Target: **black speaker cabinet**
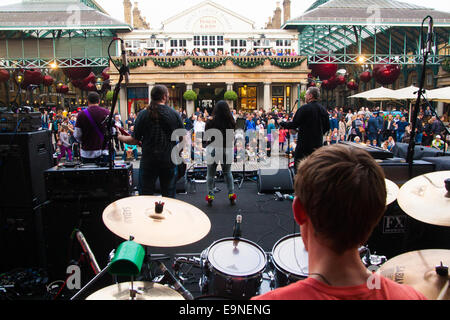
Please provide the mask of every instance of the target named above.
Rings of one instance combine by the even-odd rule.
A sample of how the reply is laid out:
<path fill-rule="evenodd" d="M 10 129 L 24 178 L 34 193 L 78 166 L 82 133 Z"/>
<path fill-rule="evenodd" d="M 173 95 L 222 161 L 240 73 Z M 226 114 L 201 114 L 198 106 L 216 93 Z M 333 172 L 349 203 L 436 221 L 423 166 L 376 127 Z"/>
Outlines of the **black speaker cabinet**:
<path fill-rule="evenodd" d="M 2 206 L 0 209 L 0 240 L 1 246 L 0 273 L 10 271 L 19 268 L 27 268 L 46 267 L 45 247 L 44 243 L 41 212 L 41 208 L 23 207 L 6 207 Z"/>
<path fill-rule="evenodd" d="M 10 207 L 15 206 L 34 206 L 45 201 L 46 197 L 44 177 L 44 171 L 53 166 L 53 148 L 51 142 L 51 131 L 35 131 L 37 132 L 0 133 L 0 206 Z"/>
<path fill-rule="evenodd" d="M 450 249 L 450 229 L 446 227 L 435 226 L 430 224 L 424 223 L 415 219 L 408 215 L 402 210 L 397 201 L 388 206 L 385 213 L 371 235 L 367 243 L 372 255 L 375 251 L 377 255 L 383 255 L 390 259 L 403 253 L 412 251 L 430 249 Z"/>
<path fill-rule="evenodd" d="M 257 188 L 259 193 L 273 193 L 277 192 L 286 193 L 293 193 L 294 191 L 292 174 L 290 169 L 259 169 L 258 172 Z"/>
<path fill-rule="evenodd" d="M 56 280 L 61 279 L 65 279 L 67 268 L 74 261 L 79 262 L 82 251 L 79 243 L 74 235 L 74 230 L 77 229 L 82 232 L 94 255 L 101 270 L 107 265 L 110 252 L 125 240 L 118 237 L 105 227 L 103 220 L 103 211 L 110 203 L 104 200 L 90 200 L 70 201 L 56 201 L 51 203 L 42 210 L 43 214 L 43 225 L 47 264 L 50 279 Z M 81 260 L 80 265 L 88 277 L 94 277 L 93 271 L 86 260 Z"/>
<path fill-rule="evenodd" d="M 417 160 L 413 161 L 413 168 L 412 172 L 413 176 L 411 178 L 409 175 L 409 164 L 403 159 L 395 158 L 391 160 L 386 160 L 381 163 L 380 164 L 384 171 L 386 178 L 401 186 L 411 179 L 415 177 L 430 173 L 435 171 L 435 164 L 421 160 Z"/>

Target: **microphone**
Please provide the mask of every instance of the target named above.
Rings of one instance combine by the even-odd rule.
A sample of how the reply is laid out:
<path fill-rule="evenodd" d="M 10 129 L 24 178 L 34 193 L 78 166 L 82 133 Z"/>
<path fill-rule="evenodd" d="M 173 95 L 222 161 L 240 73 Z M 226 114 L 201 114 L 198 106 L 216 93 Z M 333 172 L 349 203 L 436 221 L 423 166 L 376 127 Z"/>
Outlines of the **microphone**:
<path fill-rule="evenodd" d="M 94 255 L 87 242 L 83 234 L 78 230 L 76 230 L 76 237 L 81 246 L 84 253 L 88 255 L 92 269 L 93 269 L 96 275 L 100 273 L 101 271 L 99 266 Z"/>
<path fill-rule="evenodd" d="M 431 16 L 430 19 L 428 28 L 427 45 L 427 49 L 428 53 L 430 53 L 432 52 L 433 38 L 433 34 L 434 24 L 433 19 Z"/>
<path fill-rule="evenodd" d="M 242 217 L 241 215 L 237 215 L 233 231 L 233 237 L 235 240 L 239 239 L 242 235 L 241 229 Z"/>
<path fill-rule="evenodd" d="M 184 287 L 178 280 L 167 268 L 163 263 L 159 261 L 159 265 L 160 269 L 164 274 L 164 279 L 166 279 L 168 284 L 173 286 L 175 290 L 179 293 L 187 300 L 194 300 L 194 298 L 190 292 L 184 288 Z"/>
<path fill-rule="evenodd" d="M 116 37 L 116 38 L 113 39 L 120 41 L 121 47 L 122 65 L 123 70 L 122 71 L 124 72 L 125 82 L 128 86 L 129 82 L 129 70 L 126 51 L 124 40 Z"/>

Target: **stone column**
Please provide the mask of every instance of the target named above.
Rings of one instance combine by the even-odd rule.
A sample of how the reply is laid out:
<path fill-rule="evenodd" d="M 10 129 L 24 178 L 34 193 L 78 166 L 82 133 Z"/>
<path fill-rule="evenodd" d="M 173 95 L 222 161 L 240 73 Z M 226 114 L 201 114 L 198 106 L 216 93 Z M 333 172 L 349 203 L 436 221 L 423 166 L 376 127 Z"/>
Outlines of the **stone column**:
<path fill-rule="evenodd" d="M 233 91 L 233 87 L 234 83 L 226 83 L 227 88 L 226 91 Z M 227 100 L 228 103 L 231 111 L 232 110 L 234 109 L 234 101 L 230 100 Z"/>
<path fill-rule="evenodd" d="M 272 108 L 271 89 L 271 83 L 269 82 L 264 82 L 264 106 L 263 106 L 265 111 L 269 113 Z"/>
<path fill-rule="evenodd" d="M 191 117 L 192 115 L 195 111 L 195 102 L 193 101 L 186 101 L 186 112 L 188 117 Z M 191 90 L 193 90 L 193 83 L 187 83 L 186 86 L 186 91 Z"/>

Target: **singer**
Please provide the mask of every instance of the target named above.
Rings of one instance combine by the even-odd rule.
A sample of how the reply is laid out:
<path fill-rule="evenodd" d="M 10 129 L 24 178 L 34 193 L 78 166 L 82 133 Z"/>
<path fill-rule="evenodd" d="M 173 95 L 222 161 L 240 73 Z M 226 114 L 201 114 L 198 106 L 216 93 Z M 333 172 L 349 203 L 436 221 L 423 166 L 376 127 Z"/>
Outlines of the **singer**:
<path fill-rule="evenodd" d="M 284 122 L 280 123 L 281 127 L 289 129 L 299 129 L 297 146 L 295 152 L 295 173 L 298 166 L 299 161 L 311 154 L 315 150 L 323 146 L 323 135 L 330 130 L 330 123 L 328 114 L 324 107 L 319 103 L 320 95 L 319 89 L 315 87 L 310 87 L 307 91 L 305 97 L 307 104 L 299 108 L 294 117 L 293 121 L 288 123 Z"/>
<path fill-rule="evenodd" d="M 120 133 L 118 135 L 118 139 L 128 145 L 136 145 L 142 142 L 142 157 L 140 162 L 139 195 L 153 195 L 155 191 L 155 181 L 159 178 L 162 197 L 176 198 L 176 182 L 175 165 L 171 159 L 171 153 L 177 142 L 170 141 L 173 131 L 184 128 L 181 118 L 175 110 L 166 105 L 169 99 L 169 92 L 166 86 L 160 85 L 156 85 L 151 92 L 151 102 L 149 106 L 138 114 L 135 125 L 135 129 L 132 136 L 125 136 Z"/>

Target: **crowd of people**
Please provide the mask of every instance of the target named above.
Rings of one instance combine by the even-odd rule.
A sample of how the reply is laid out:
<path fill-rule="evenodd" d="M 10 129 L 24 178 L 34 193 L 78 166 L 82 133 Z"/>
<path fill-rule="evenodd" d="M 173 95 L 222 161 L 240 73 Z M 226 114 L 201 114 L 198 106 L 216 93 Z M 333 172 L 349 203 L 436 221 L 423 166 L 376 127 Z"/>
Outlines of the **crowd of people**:
<path fill-rule="evenodd" d="M 199 57 L 205 56 L 228 57 L 263 56 L 296 56 L 298 55 L 296 51 L 292 49 L 281 49 L 267 48 L 249 49 L 251 50 L 243 49 L 233 49 L 230 51 L 224 50 L 226 51 L 218 50 L 216 51 L 212 49 L 198 49 L 196 48 L 191 51 L 184 49 L 168 49 L 167 51 L 164 49 L 139 49 L 135 51 L 131 51 L 127 54 L 130 56 L 148 57 L 167 57 L 165 56 L 180 57 L 190 56 Z"/>
<path fill-rule="evenodd" d="M 330 130 L 325 134 L 324 145 L 336 144 L 342 141 L 351 141 L 381 148 L 392 152 L 397 143 L 409 143 L 412 127 L 407 110 L 403 108 L 396 110 L 384 111 L 379 108 L 370 109 L 366 107 L 356 110 L 349 108 L 337 107 L 332 110 L 328 110 L 329 124 Z M 250 111 L 232 110 L 232 115 L 237 124 L 241 118 L 241 129 L 246 132 L 245 144 L 238 141 L 235 152 L 235 160 L 242 160 L 238 149 L 247 148 L 246 156 L 250 160 L 258 160 L 272 155 L 273 141 L 278 140 L 278 150 L 292 159 L 297 144 L 298 132 L 284 127 L 280 123 L 293 121 L 296 110 L 288 112 L 274 108 L 270 112 L 263 109 Z M 42 128 L 52 131 L 58 161 L 64 157 L 70 161 L 80 156 L 80 146 L 74 136 L 74 131 L 78 112 L 70 113 L 64 110 L 52 111 L 42 110 Z M 448 150 L 448 139 L 444 125 L 448 120 L 445 114 L 438 119 L 424 109 L 419 114 L 416 124 L 416 144 L 441 150 Z M 197 107 L 192 115 L 188 116 L 185 110 L 177 110 L 192 141 L 192 149 L 191 160 L 198 162 L 205 162 L 206 147 L 202 137 L 206 130 L 206 122 L 212 118 L 212 105 Z M 141 152 L 140 147 L 123 143 L 114 137 L 114 149 L 116 153 L 122 153 L 122 160 L 138 160 Z M 129 135 L 133 134 L 137 114 L 131 113 L 127 119 L 122 119 L 119 114 L 114 114 L 114 122 L 116 127 L 123 128 Z M 263 139 L 267 144 L 262 148 L 259 142 Z"/>

